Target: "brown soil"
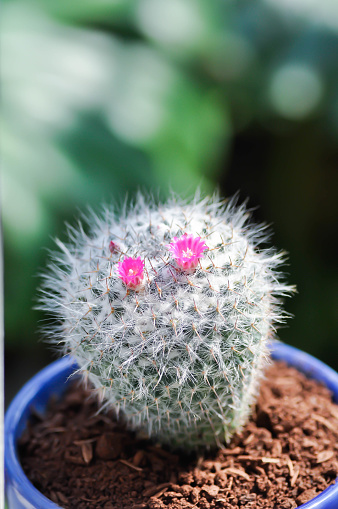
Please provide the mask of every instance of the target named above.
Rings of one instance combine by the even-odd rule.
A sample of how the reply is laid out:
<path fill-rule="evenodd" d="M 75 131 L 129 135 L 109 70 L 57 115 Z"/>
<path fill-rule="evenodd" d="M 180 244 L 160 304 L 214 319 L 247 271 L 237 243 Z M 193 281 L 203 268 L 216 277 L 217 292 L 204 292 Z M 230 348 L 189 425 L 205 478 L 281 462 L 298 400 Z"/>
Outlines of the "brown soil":
<path fill-rule="evenodd" d="M 74 385 L 62 401 L 51 403 L 47 416 L 35 415 L 21 439 L 20 452 L 23 467 L 28 477 L 40 491 L 63 508 L 90 509 L 166 509 L 190 508 L 207 509 L 220 508 L 227 509 L 250 508 L 293 509 L 313 498 L 333 482 L 338 473 L 338 406 L 332 403 L 328 390 L 315 382 L 307 379 L 297 371 L 281 363 L 275 363 L 268 370 L 252 419 L 240 434 L 235 436 L 228 448 L 196 458 L 170 452 L 127 431 L 109 415 L 96 415 L 96 404 L 83 389 Z"/>

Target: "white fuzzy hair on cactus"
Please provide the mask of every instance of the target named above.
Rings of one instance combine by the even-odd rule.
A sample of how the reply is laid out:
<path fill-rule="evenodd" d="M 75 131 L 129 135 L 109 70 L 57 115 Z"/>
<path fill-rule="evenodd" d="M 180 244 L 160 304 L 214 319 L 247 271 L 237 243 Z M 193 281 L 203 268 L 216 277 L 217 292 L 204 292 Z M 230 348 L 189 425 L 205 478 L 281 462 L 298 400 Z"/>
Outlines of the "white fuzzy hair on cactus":
<path fill-rule="evenodd" d="M 160 442 L 191 449 L 221 445 L 245 424 L 255 401 L 268 359 L 267 342 L 274 337 L 276 327 L 288 317 L 281 307 L 282 298 L 291 294 L 295 287 L 286 284 L 279 268 L 284 261 L 284 254 L 272 249 L 261 249 L 261 244 L 267 240 L 266 227 L 251 224 L 245 205 L 236 206 L 236 200 L 222 201 L 217 195 L 201 198 L 197 193 L 194 199 L 184 202 L 175 196 L 160 206 L 139 194 L 134 203 L 118 213 L 112 208 L 106 207 L 97 215 L 91 213 L 87 219 L 88 231 L 79 223 L 77 227 L 68 227 L 68 244 L 57 240 L 59 251 L 52 254 L 52 260 L 44 274 L 39 306 L 53 318 L 45 329 L 49 339 L 65 354 L 69 353 L 76 359 L 81 373 L 100 394 L 102 408 L 113 408 L 120 413 L 131 429 L 143 431 Z"/>

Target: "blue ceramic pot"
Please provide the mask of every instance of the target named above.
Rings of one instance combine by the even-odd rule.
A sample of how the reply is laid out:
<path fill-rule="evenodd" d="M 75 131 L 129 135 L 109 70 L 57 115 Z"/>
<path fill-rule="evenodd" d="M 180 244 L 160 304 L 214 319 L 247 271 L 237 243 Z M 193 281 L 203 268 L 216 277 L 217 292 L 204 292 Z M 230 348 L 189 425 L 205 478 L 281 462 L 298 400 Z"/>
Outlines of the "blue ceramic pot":
<path fill-rule="evenodd" d="M 51 364 L 37 374 L 25 385 L 13 400 L 5 416 L 5 472 L 6 494 L 9 509 L 55 509 L 59 507 L 40 493 L 30 482 L 27 478 L 21 467 L 17 452 L 17 441 L 23 432 L 30 414 L 30 410 L 33 406 L 38 412 L 43 412 L 51 395 L 62 395 L 67 385 L 68 378 L 77 366 L 68 358 L 66 357 Z M 271 348 L 273 359 L 285 361 L 310 377 L 322 382 L 333 392 L 334 400 L 338 403 L 338 374 L 319 360 L 297 349 L 281 343 L 274 343 Z M 303 509 L 338 509 L 338 478 L 337 481 L 312 500 L 299 507 Z"/>

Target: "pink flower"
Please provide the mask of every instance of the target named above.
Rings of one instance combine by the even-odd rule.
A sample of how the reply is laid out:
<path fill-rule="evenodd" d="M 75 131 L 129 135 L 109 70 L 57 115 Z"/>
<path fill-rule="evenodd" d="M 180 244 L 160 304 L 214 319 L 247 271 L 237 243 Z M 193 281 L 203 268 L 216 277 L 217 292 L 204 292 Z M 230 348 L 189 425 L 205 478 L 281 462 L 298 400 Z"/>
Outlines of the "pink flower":
<path fill-rule="evenodd" d="M 135 290 L 139 289 L 142 284 L 144 276 L 144 263 L 140 257 L 136 258 L 126 257 L 123 261 L 118 263 L 117 272 L 119 277 L 124 283 L 128 288 Z"/>
<path fill-rule="evenodd" d="M 115 243 L 112 241 L 110 241 L 109 248 L 110 252 L 113 254 L 117 252 L 118 252 L 119 248 L 119 246 Z"/>
<path fill-rule="evenodd" d="M 170 251 L 178 266 L 184 270 L 184 271 L 191 272 L 196 268 L 200 259 L 203 255 L 204 251 L 208 249 L 208 247 L 200 237 L 193 237 L 193 235 L 186 235 L 186 234 L 178 238 L 174 236 L 173 240 L 167 247 Z"/>

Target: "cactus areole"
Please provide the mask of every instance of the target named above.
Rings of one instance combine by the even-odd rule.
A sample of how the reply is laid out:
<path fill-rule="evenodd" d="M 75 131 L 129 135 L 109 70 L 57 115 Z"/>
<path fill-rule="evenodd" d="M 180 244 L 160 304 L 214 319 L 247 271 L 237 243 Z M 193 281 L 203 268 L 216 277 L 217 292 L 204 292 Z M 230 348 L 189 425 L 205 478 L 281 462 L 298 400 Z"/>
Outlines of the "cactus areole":
<path fill-rule="evenodd" d="M 100 215 L 90 214 L 87 233 L 81 225 L 68 228 L 69 243 L 57 242 L 59 251 L 52 255 L 52 261 L 45 273 L 40 306 L 52 316 L 52 322 L 44 329 L 51 342 L 74 357 L 85 380 L 89 380 L 102 401 L 102 409 L 114 407 L 117 414 L 121 413 L 131 429 L 143 431 L 158 441 L 187 449 L 210 447 L 224 443 L 246 423 L 257 394 L 267 360 L 267 341 L 273 337 L 276 327 L 287 317 L 281 308 L 281 299 L 293 293 L 293 287 L 286 284 L 278 269 L 284 260 L 284 254 L 271 249 L 261 249 L 260 245 L 267 240 L 266 227 L 248 223 L 249 215 L 244 205 L 237 206 L 233 199 L 224 203 L 216 196 L 205 198 L 196 197 L 188 203 L 175 198 L 160 206 L 139 195 L 135 203 L 118 214 L 106 207 Z"/>

